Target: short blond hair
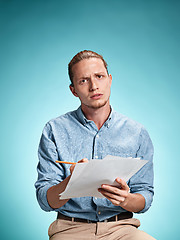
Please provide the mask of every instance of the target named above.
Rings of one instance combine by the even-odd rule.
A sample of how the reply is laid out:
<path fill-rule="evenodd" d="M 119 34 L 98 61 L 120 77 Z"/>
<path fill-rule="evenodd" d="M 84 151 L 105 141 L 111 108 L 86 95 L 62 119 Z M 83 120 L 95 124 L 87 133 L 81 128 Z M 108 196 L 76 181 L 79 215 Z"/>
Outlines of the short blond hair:
<path fill-rule="evenodd" d="M 73 86 L 73 74 L 72 67 L 77 63 L 84 59 L 94 58 L 98 58 L 101 59 L 107 71 L 108 74 L 108 70 L 107 66 L 108 66 L 102 55 L 99 54 L 95 52 L 88 50 L 84 50 L 82 51 L 77 53 L 72 59 L 69 63 L 68 66 L 68 72 L 71 83 L 71 86 Z"/>

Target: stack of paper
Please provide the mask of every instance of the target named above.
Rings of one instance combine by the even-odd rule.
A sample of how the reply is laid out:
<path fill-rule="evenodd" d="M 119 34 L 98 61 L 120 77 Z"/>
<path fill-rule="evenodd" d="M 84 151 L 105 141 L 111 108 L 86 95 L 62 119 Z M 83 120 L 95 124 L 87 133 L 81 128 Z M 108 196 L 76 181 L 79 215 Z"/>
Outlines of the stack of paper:
<path fill-rule="evenodd" d="M 86 163 L 77 163 L 74 170 L 69 182 L 64 192 L 60 194 L 60 199 L 66 199 L 80 197 L 91 196 L 100 198 L 104 198 L 102 194 L 98 192 L 98 188 L 100 188 L 102 184 L 117 185 L 116 181 L 114 180 L 118 177 L 126 181 L 127 181 L 138 171 L 149 161 L 145 160 L 142 160 L 138 158 L 123 158 L 121 157 L 108 155 L 103 159 L 93 159 Z"/>

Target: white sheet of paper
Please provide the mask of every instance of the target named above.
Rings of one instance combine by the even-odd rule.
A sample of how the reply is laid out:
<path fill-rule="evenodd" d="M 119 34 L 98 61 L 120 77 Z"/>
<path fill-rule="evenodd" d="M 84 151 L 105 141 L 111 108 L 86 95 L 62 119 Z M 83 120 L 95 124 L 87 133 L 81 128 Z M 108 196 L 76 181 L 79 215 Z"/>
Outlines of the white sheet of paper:
<path fill-rule="evenodd" d="M 86 163 L 78 163 L 75 167 L 73 173 L 67 186 L 64 192 L 59 195 L 60 199 L 64 199 L 89 196 L 103 198 L 102 194 L 98 192 L 98 188 L 100 188 L 102 184 L 117 185 L 115 181 L 116 178 L 119 177 L 124 180 L 127 181 L 138 171 L 149 161 L 145 160 L 141 160 L 138 158 L 123 158 L 121 157 L 108 155 L 103 159 L 93 159 Z"/>

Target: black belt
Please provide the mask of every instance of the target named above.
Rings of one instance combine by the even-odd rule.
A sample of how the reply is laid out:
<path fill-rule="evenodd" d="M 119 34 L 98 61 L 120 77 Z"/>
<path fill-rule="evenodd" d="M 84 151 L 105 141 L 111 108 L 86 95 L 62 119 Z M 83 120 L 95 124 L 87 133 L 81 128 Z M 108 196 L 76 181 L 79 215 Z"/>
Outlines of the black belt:
<path fill-rule="evenodd" d="M 128 219 L 133 217 L 133 213 L 131 212 L 124 212 L 122 213 L 121 213 L 112 217 L 102 221 L 103 222 L 111 222 L 121 220 Z M 93 221 L 85 219 L 79 218 L 75 218 L 66 216 L 58 212 L 57 218 L 60 219 L 66 220 L 74 222 L 79 222 L 92 223 L 96 223 L 99 221 Z"/>

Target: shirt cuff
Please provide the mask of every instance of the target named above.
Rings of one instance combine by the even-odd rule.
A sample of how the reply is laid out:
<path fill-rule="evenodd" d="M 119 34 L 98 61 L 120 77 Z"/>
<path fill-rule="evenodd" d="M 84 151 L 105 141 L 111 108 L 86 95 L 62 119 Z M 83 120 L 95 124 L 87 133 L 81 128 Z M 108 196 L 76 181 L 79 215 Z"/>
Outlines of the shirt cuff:
<path fill-rule="evenodd" d="M 145 199 L 145 205 L 144 209 L 140 210 L 142 211 L 136 212 L 138 214 L 146 212 L 150 207 L 152 203 L 153 197 L 153 193 L 152 193 L 148 191 L 142 191 L 138 192 L 134 192 L 132 193 L 137 193 L 142 195 Z"/>
<path fill-rule="evenodd" d="M 49 188 L 53 186 L 54 185 L 45 185 L 44 187 L 40 188 L 37 195 L 37 199 L 40 206 L 43 210 L 48 212 L 51 211 L 55 211 L 55 209 L 51 208 L 51 207 L 48 202 L 47 199 L 47 192 Z"/>

